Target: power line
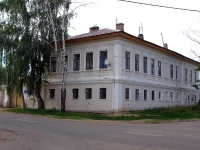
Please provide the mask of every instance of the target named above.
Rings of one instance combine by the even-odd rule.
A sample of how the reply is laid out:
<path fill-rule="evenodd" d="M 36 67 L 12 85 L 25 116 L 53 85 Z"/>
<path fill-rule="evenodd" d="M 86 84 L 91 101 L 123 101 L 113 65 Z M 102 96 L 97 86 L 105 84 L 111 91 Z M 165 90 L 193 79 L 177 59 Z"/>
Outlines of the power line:
<path fill-rule="evenodd" d="M 179 8 L 167 6 L 158 5 L 145 3 L 137 2 L 130 1 L 124 0 L 117 0 L 120 1 L 126 2 L 139 4 L 143 5 L 147 5 L 157 7 L 161 7 L 171 9 L 183 10 L 187 11 L 191 11 L 200 12 L 200 10 L 196 10 L 181 8 Z"/>

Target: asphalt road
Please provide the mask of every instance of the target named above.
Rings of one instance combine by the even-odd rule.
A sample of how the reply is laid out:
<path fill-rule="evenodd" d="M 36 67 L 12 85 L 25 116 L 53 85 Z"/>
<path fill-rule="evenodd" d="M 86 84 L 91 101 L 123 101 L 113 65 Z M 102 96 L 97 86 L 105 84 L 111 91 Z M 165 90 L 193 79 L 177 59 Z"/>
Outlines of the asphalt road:
<path fill-rule="evenodd" d="M 49 118 L 27 115 L 15 114 L 4 112 L 0 112 L 0 132 L 7 131 L 15 131 L 7 134 L 12 140 L 7 140 L 0 137 L 0 150 L 105 150 L 174 150 L 200 150 L 200 121 L 190 122 L 173 123 L 159 124 L 134 124 L 130 122 L 110 122 L 88 121 L 81 121 L 65 120 Z M 10 136 L 14 136 L 13 138 Z"/>

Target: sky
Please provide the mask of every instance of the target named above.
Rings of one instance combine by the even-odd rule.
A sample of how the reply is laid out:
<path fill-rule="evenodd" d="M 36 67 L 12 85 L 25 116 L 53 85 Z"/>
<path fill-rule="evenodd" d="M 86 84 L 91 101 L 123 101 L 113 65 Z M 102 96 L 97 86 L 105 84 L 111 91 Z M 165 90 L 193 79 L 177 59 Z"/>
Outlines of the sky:
<path fill-rule="evenodd" d="M 116 0 L 74 0 L 74 2 L 81 2 L 79 3 L 72 3 L 72 8 L 74 8 L 81 4 L 89 4 L 78 8 L 75 11 L 77 15 L 71 21 L 69 31 L 69 35 L 73 36 L 76 35 L 89 32 L 89 28 L 95 25 L 99 26 L 100 29 L 106 28 L 115 29 L 116 27 L 116 18 L 118 23 L 124 23 L 124 31 L 132 35 L 138 36 L 139 32 L 139 28 L 142 23 L 143 30 L 144 40 L 151 42 L 158 45 L 163 46 L 161 32 L 163 36 L 164 42 L 168 44 L 168 48 L 194 60 L 200 61 L 200 59 L 191 51 L 195 51 L 200 56 L 200 44 L 193 42 L 183 34 L 191 29 L 200 31 L 200 12 L 184 11 L 179 10 L 156 7 L 149 6 L 132 3 L 124 2 Z M 191 9 L 200 11 L 200 1 L 198 0 L 146 0 L 128 0 L 130 1 L 144 3 L 166 6 L 174 7 Z"/>

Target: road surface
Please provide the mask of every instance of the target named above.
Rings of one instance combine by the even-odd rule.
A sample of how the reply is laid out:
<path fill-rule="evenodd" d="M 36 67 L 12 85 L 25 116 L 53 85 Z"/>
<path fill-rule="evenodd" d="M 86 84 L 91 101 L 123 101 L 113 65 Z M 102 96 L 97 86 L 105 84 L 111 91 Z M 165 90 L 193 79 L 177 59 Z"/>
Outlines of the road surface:
<path fill-rule="evenodd" d="M 5 112 L 0 112 L 0 150 L 200 150 L 200 121 L 188 122 L 183 122 L 159 124 L 136 124 L 129 122 L 83 121 L 65 120 L 35 116 L 20 114 L 16 114 Z"/>

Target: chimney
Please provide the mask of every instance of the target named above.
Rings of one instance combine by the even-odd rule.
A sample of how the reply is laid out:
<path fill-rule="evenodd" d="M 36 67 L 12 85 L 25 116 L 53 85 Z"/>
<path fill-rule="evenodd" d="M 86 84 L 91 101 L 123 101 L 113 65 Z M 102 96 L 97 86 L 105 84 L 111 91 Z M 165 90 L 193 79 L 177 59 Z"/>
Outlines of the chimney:
<path fill-rule="evenodd" d="M 91 33 L 99 30 L 99 27 L 98 26 L 94 26 L 89 28 L 90 32 Z"/>
<path fill-rule="evenodd" d="M 124 31 L 124 24 L 122 23 L 117 23 L 116 26 L 116 30 Z"/>
<path fill-rule="evenodd" d="M 168 44 L 166 43 L 162 45 L 164 46 L 164 48 L 168 49 Z"/>
<path fill-rule="evenodd" d="M 144 38 L 143 34 L 138 34 L 138 38 L 144 40 Z"/>

